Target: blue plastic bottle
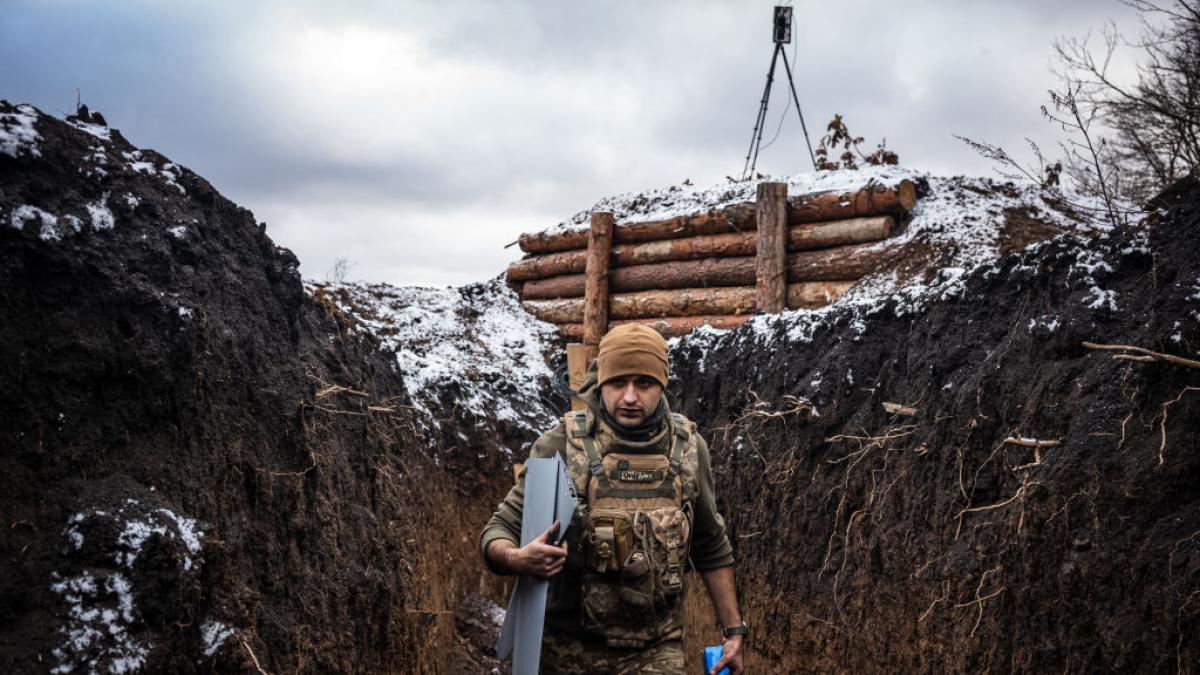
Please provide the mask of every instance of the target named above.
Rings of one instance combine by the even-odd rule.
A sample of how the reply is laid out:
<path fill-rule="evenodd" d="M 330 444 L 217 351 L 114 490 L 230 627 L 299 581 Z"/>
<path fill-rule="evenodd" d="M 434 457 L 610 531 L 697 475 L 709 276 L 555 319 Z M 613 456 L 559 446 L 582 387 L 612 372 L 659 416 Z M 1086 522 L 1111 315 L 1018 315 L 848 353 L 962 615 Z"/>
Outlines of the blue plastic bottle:
<path fill-rule="evenodd" d="M 714 666 L 719 662 L 723 655 L 723 646 L 706 646 L 704 649 L 704 658 L 705 674 L 709 673 Z M 729 668 L 724 666 L 718 675 L 729 675 Z"/>

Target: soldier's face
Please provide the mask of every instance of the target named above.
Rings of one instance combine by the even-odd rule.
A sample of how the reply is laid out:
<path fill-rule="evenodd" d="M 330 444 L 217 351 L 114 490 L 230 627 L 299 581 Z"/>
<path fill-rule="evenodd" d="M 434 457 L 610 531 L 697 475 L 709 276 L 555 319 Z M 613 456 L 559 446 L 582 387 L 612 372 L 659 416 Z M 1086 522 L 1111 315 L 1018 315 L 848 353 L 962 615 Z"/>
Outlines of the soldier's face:
<path fill-rule="evenodd" d="M 601 396 L 608 413 L 620 424 L 626 426 L 637 426 L 647 419 L 657 408 L 662 394 L 662 387 L 654 378 L 638 375 L 629 375 L 610 379 L 601 385 Z"/>

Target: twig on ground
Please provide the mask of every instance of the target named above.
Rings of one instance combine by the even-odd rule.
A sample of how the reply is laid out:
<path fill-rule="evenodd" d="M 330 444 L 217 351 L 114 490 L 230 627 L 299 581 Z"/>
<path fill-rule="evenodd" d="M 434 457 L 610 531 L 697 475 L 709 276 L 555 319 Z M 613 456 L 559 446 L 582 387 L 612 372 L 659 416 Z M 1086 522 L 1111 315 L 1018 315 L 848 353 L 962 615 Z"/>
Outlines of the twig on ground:
<path fill-rule="evenodd" d="M 906 406 L 902 404 L 891 402 L 883 402 L 882 405 L 886 412 L 893 414 L 904 416 L 913 417 L 917 416 L 917 408 L 913 406 Z"/>
<path fill-rule="evenodd" d="M 1014 467 L 1012 471 L 1018 471 L 1035 467 L 1041 465 L 1041 448 L 1054 447 L 1059 446 L 1061 439 L 1045 440 L 1015 436 L 1007 438 L 1003 441 L 1004 444 L 1015 445 L 1025 447 L 1030 447 L 1034 449 L 1034 461 Z"/>
<path fill-rule="evenodd" d="M 320 390 L 315 395 L 315 399 L 319 400 L 333 395 L 345 393 L 345 394 L 363 397 L 369 397 L 368 393 L 361 391 L 352 389 L 341 385 L 331 384 Z"/>
<path fill-rule="evenodd" d="M 1041 440 L 1032 438 L 1018 437 L 1010 437 L 1002 441 L 1006 444 L 1017 445 L 1025 447 L 1038 448 L 1053 447 L 1057 446 L 1061 443 L 1061 439 L 1049 440 Z"/>
<path fill-rule="evenodd" d="M 1094 350 L 1124 352 L 1131 352 L 1131 354 L 1114 354 L 1113 359 L 1143 362 L 1156 361 L 1200 369 L 1200 361 L 1154 351 L 1139 347 L 1127 345 L 1101 344 L 1085 341 L 1081 344 L 1086 348 Z"/>

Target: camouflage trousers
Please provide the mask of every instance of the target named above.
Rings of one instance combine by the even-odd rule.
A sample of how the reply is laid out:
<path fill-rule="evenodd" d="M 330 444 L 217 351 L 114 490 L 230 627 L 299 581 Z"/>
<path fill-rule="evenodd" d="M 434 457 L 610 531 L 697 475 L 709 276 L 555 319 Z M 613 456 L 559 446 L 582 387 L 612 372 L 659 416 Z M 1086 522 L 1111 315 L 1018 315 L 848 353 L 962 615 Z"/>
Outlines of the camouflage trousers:
<path fill-rule="evenodd" d="M 584 642 L 546 631 L 543 643 L 540 672 L 545 675 L 682 675 L 684 671 L 684 657 L 680 640 L 666 640 L 645 648 L 612 648 L 600 643 Z"/>

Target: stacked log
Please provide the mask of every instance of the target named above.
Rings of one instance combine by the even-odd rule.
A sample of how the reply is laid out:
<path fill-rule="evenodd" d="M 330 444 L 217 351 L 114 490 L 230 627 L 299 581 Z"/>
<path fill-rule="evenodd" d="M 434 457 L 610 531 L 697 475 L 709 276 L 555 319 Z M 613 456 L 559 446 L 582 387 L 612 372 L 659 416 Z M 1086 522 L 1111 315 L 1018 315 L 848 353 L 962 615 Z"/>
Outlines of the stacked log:
<path fill-rule="evenodd" d="M 850 193 L 829 192 L 789 197 L 783 202 L 777 185 L 769 190 L 772 207 L 765 212 L 775 225 L 761 251 L 757 214 L 763 201 L 736 204 L 703 213 L 650 222 L 610 224 L 607 242 L 588 246 L 589 230 L 523 235 L 518 243 L 529 256 L 509 266 L 507 278 L 519 293 L 527 309 L 542 319 L 556 324 L 568 339 L 582 339 L 585 299 L 607 304 L 607 327 L 633 322 L 651 325 L 665 335 L 680 335 L 701 324 L 725 327 L 737 326 L 768 303 L 778 310 L 780 293 L 786 293 L 786 308 L 812 308 L 831 303 L 859 279 L 888 262 L 889 250 L 875 243 L 890 236 L 898 220 L 915 205 L 915 191 L 911 181 L 892 186 L 875 185 Z M 766 297 L 758 292 L 761 265 L 776 279 L 778 261 L 782 259 L 787 291 L 775 286 Z M 589 253 L 592 258 L 594 288 L 600 288 L 599 274 L 607 274 L 607 302 L 588 293 Z M 607 258 L 606 270 L 596 256 Z M 591 311 L 599 318 L 597 305 Z"/>
<path fill-rule="evenodd" d="M 672 261 L 755 255 L 756 249 L 756 231 L 750 231 L 698 236 L 681 239 L 668 239 L 638 244 L 613 245 L 611 255 L 611 266 L 615 268 Z M 787 250 L 796 251 L 818 249 L 880 240 L 889 237 L 895 221 L 890 214 L 818 223 L 806 223 L 788 227 Z M 509 282 L 521 282 L 585 272 L 587 249 L 581 249 L 528 257 L 509 266 L 507 276 Z"/>

